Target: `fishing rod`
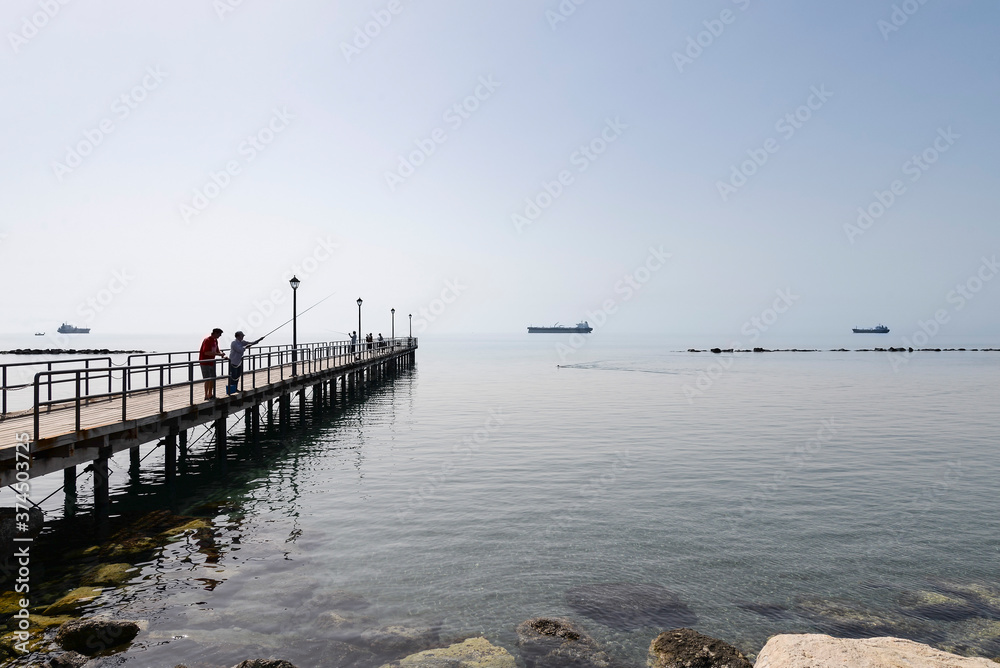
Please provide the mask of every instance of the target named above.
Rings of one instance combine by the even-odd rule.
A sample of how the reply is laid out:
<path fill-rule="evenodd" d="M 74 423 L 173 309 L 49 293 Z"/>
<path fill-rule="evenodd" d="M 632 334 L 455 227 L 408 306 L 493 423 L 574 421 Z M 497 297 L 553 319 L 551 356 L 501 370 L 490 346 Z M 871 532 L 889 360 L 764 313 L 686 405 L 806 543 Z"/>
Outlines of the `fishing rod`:
<path fill-rule="evenodd" d="M 308 308 L 294 316 L 280 325 L 259 338 L 258 341 L 262 340 L 279 329 L 296 319 L 299 315 L 303 315 L 331 297 L 337 292 L 334 292 Z"/>

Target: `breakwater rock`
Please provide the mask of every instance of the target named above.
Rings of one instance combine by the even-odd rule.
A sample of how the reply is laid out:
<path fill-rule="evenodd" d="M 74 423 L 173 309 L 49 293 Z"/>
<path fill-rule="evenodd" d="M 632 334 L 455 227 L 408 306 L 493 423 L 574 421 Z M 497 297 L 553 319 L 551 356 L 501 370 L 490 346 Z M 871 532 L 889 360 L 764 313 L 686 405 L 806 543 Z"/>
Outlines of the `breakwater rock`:
<path fill-rule="evenodd" d="M 431 649 L 407 656 L 402 659 L 385 664 L 380 668 L 516 668 L 515 658 L 506 650 L 493 644 L 481 637 L 475 637 L 443 648 Z"/>
<path fill-rule="evenodd" d="M 883 637 L 856 639 L 838 638 L 820 634 L 783 634 L 771 637 L 759 654 L 755 664 L 756 668 L 828 668 L 848 666 L 852 668 L 893 668 L 901 665 L 910 668 L 996 668 L 997 664 L 989 659 L 972 657 L 965 657 L 934 649 L 926 645 L 911 641 L 892 637 Z"/>

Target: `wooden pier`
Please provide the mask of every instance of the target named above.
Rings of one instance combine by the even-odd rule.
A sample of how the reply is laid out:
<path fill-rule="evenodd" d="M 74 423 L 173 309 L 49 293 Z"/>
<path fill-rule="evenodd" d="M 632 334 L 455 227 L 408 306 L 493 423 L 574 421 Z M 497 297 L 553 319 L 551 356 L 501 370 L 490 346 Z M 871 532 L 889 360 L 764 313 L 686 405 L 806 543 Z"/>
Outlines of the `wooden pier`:
<path fill-rule="evenodd" d="M 227 418 L 243 411 L 248 438 L 257 438 L 262 408 L 283 426 L 289 425 L 293 394 L 304 408 L 309 390 L 314 400 L 333 405 L 390 373 L 415 364 L 416 338 L 397 338 L 371 344 L 337 342 L 251 348 L 244 357 L 244 371 L 238 392 L 226 396 L 228 362 L 215 363 L 220 375 L 214 380 L 216 399 L 204 400 L 204 384 L 197 352 L 133 354 L 119 367 L 108 357 L 1 365 L 3 413 L 0 419 L 0 487 L 63 470 L 67 495 L 76 493 L 76 465 L 93 463 L 95 511 L 108 508 L 108 460 L 116 453 L 130 449 L 137 460 L 139 445 L 162 440 L 165 448 L 164 462 L 167 484 L 176 476 L 177 449 L 186 450 L 188 429 L 201 425 L 214 424 L 216 453 L 223 463 L 226 456 Z M 8 411 L 8 403 L 24 392 L 31 392 L 31 407 Z M 31 381 L 16 383 L 10 378 L 32 374 Z"/>

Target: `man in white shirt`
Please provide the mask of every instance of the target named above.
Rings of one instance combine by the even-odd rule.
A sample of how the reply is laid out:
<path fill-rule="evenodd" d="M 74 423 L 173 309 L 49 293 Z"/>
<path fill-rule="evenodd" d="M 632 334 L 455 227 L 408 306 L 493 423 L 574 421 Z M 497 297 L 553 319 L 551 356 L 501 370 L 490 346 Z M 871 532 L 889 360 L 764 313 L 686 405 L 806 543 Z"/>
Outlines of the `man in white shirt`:
<path fill-rule="evenodd" d="M 230 356 L 229 383 L 226 388 L 227 395 L 235 393 L 238 389 L 239 382 L 243 370 L 242 366 L 244 351 L 250 347 L 260 342 L 264 337 L 252 342 L 244 341 L 244 333 L 241 331 L 237 331 L 231 346 Z"/>

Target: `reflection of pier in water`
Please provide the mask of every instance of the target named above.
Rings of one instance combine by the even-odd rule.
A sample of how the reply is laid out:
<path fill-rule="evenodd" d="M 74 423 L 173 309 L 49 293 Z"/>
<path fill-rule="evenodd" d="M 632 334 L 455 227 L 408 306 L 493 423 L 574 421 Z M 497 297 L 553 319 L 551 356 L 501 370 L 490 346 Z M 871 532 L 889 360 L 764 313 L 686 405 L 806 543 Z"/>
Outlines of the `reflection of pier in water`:
<path fill-rule="evenodd" d="M 239 391 L 229 396 L 219 396 L 228 381 L 224 373 L 214 381 L 217 399 L 202 400 L 204 382 L 196 352 L 132 354 L 123 366 L 115 366 L 110 357 L 2 364 L 2 417 L 0 421 L 0 486 L 62 470 L 67 501 L 76 495 L 76 465 L 91 463 L 94 476 L 94 507 L 99 518 L 107 514 L 109 501 L 109 461 L 113 454 L 130 449 L 132 470 L 138 475 L 140 445 L 162 439 L 164 447 L 164 476 L 168 485 L 176 477 L 178 452 L 186 458 L 189 430 L 202 424 L 214 429 L 215 456 L 224 468 L 227 454 L 227 418 L 243 411 L 247 441 L 258 439 L 262 413 L 269 424 L 285 430 L 291 426 L 291 400 L 297 392 L 301 417 L 309 400 L 318 408 L 333 410 L 364 389 L 415 363 L 416 338 L 396 338 L 368 345 L 339 342 L 261 347 L 246 355 Z M 8 406 L 24 399 L 25 392 L 31 395 L 30 409 L 8 410 Z M 32 380 L 18 383 L 9 380 L 30 376 Z"/>

